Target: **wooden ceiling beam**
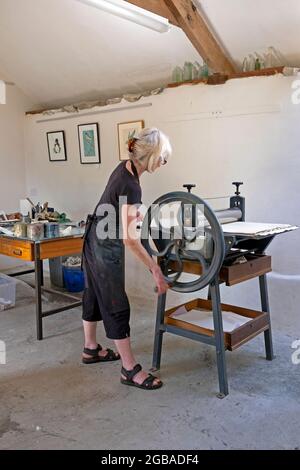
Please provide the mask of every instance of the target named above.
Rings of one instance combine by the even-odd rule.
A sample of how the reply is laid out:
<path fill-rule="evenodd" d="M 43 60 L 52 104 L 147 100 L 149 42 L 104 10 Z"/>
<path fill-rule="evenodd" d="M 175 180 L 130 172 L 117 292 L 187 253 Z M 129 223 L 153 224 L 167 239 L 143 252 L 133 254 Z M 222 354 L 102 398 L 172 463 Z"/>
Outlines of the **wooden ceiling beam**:
<path fill-rule="evenodd" d="M 191 0 L 126 0 L 128 2 L 164 17 L 168 19 L 170 23 L 181 28 L 187 36 L 208 66 L 215 72 L 223 73 L 229 75 L 236 73 L 237 70 L 234 64 L 220 45 L 204 19 L 200 12 Z"/>
<path fill-rule="evenodd" d="M 175 17 L 180 27 L 185 33 L 208 66 L 216 72 L 228 74 L 232 74 L 236 72 L 236 68 L 230 58 L 226 54 L 210 29 L 200 12 L 191 0 L 162 0 L 166 5 Z"/>

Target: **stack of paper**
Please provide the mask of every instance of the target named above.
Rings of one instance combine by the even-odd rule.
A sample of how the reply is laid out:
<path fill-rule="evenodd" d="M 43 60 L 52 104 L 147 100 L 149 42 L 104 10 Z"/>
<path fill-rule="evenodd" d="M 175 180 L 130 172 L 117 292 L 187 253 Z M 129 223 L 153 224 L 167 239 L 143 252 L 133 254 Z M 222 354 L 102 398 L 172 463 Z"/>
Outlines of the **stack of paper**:
<path fill-rule="evenodd" d="M 212 311 L 203 309 L 197 310 L 193 310 L 187 311 L 185 306 L 179 308 L 169 316 L 172 318 L 182 321 L 204 328 L 211 330 L 214 330 L 213 316 Z M 223 324 L 223 332 L 231 332 L 236 329 L 248 322 L 251 321 L 251 318 L 245 317 L 233 312 L 224 311 L 222 312 Z"/>
<path fill-rule="evenodd" d="M 231 223 L 222 225 L 223 232 L 227 234 L 243 235 L 250 236 L 266 236 L 275 235 L 281 233 L 298 229 L 298 227 L 287 224 L 274 224 L 264 223 L 242 222 L 235 222 Z"/>

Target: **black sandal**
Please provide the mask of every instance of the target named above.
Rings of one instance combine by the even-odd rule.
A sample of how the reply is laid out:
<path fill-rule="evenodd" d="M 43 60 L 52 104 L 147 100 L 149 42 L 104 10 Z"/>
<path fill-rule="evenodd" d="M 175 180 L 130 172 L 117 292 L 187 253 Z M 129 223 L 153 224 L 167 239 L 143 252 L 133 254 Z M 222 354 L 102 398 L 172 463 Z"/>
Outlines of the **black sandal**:
<path fill-rule="evenodd" d="M 120 360 L 120 355 L 112 350 L 107 348 L 107 352 L 106 356 L 99 356 L 98 352 L 102 351 L 102 347 L 98 344 L 98 346 L 96 349 L 92 349 L 84 348 L 83 353 L 91 356 L 91 358 L 87 358 L 83 357 L 82 359 L 82 363 L 87 364 L 91 364 L 101 362 L 107 362 Z"/>
<path fill-rule="evenodd" d="M 122 367 L 121 372 L 126 378 L 126 379 L 121 378 L 121 383 L 127 385 L 132 386 L 146 390 L 153 390 L 161 388 L 163 384 L 161 381 L 157 384 L 153 384 L 156 379 L 160 380 L 159 379 L 151 374 L 148 374 L 148 377 L 141 383 L 143 384 L 139 384 L 133 381 L 133 379 L 142 369 L 142 365 L 138 364 L 131 370 L 127 370 Z"/>

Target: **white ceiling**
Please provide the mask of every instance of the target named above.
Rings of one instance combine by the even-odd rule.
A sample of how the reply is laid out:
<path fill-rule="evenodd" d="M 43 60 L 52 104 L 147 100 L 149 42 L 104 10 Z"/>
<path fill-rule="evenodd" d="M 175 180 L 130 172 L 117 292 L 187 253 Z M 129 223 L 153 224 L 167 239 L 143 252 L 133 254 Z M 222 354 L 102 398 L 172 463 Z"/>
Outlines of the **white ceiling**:
<path fill-rule="evenodd" d="M 287 65 L 296 66 L 300 66 L 300 44 L 299 40 L 300 24 L 300 0 L 194 0 L 197 5 L 201 7 L 214 30 L 216 34 L 220 39 L 225 47 L 236 61 L 241 63 L 245 55 L 255 52 L 262 53 L 270 46 L 276 47 L 286 59 Z"/>
<path fill-rule="evenodd" d="M 35 102 L 43 106 L 53 106 L 85 100 L 117 96 L 123 93 L 136 92 L 168 83 L 174 66 L 188 60 L 199 60 L 199 56 L 182 31 L 174 26 L 168 34 L 160 34 L 82 4 L 74 0 L 0 0 L 0 77 L 13 81 Z M 280 50 L 290 65 L 300 66 L 300 45 L 299 40 L 300 18 L 300 0 L 194 0 L 200 5 L 216 33 L 237 63 L 241 62 L 245 54 L 255 51 L 261 52 L 271 45 Z"/>

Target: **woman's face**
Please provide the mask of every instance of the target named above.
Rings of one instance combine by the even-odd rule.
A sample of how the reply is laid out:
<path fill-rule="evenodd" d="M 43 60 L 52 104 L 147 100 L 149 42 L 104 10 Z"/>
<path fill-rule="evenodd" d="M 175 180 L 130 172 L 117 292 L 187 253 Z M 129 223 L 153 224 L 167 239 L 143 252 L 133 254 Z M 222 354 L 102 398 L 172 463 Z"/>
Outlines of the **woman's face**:
<path fill-rule="evenodd" d="M 161 163 L 161 161 L 162 160 L 158 159 L 155 165 L 154 170 L 155 172 L 159 167 L 160 169 Z"/>
<path fill-rule="evenodd" d="M 167 159 L 165 159 L 165 158 L 161 156 L 157 161 L 155 167 L 154 166 L 154 171 L 155 171 L 162 166 L 166 165 L 167 161 Z"/>

